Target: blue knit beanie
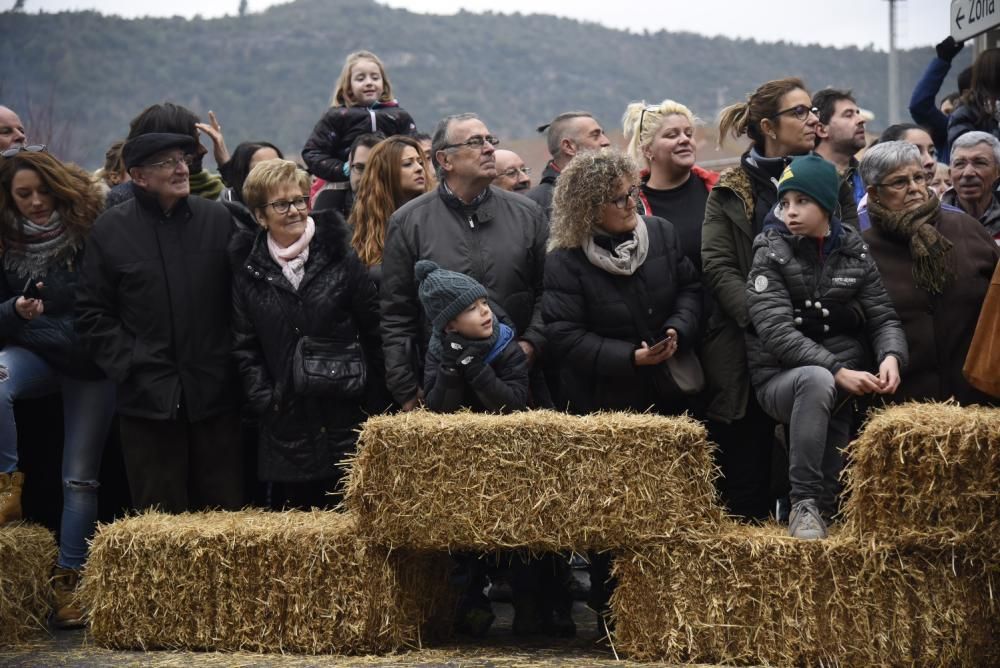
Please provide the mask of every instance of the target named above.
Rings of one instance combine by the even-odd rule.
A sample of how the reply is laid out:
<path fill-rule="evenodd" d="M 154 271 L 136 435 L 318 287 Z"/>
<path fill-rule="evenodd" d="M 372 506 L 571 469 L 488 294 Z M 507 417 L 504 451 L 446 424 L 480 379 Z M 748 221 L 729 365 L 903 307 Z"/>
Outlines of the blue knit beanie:
<path fill-rule="evenodd" d="M 415 276 L 419 284 L 418 294 L 426 316 L 432 323 L 432 333 L 441 333 L 448 324 L 478 299 L 488 297 L 487 291 L 479 282 L 464 274 L 443 269 L 431 260 L 420 260 L 415 265 Z"/>

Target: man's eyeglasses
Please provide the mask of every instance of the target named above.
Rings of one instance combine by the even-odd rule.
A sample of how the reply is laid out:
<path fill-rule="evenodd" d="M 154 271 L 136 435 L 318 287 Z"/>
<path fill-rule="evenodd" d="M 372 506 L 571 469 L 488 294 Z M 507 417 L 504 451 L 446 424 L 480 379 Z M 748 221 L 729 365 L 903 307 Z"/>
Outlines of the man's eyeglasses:
<path fill-rule="evenodd" d="M 15 156 L 20 152 L 47 152 L 47 146 L 43 144 L 35 144 L 37 145 L 18 146 L 6 149 L 0 155 L 4 158 L 10 158 Z"/>
<path fill-rule="evenodd" d="M 888 182 L 878 183 L 874 184 L 877 186 L 885 187 L 891 190 L 899 192 L 905 191 L 911 182 L 918 187 L 923 187 L 926 183 L 926 176 L 922 172 L 909 177 L 900 177 Z"/>
<path fill-rule="evenodd" d="M 783 115 L 790 115 L 800 121 L 805 121 L 811 113 L 818 118 L 819 116 L 819 109 L 816 107 L 810 107 L 801 103 L 800 105 L 779 111 L 772 116 L 773 119 Z"/>
<path fill-rule="evenodd" d="M 629 201 L 635 202 L 638 198 L 639 190 L 638 186 L 633 185 L 628 190 L 626 194 L 612 200 L 609 202 L 619 209 L 626 209 L 628 205 Z"/>
<path fill-rule="evenodd" d="M 308 205 L 308 198 L 304 196 L 288 200 L 278 200 L 265 204 L 265 207 L 269 206 L 272 207 L 277 214 L 282 215 L 286 214 L 290 209 L 292 207 L 299 211 L 303 211 L 307 209 Z"/>
<path fill-rule="evenodd" d="M 502 172 L 498 172 L 497 177 L 505 177 L 514 178 L 519 173 L 523 174 L 529 177 L 533 170 L 529 167 L 525 166 L 520 168 L 510 168 Z"/>
<path fill-rule="evenodd" d="M 179 164 L 183 163 L 187 166 L 191 166 L 193 164 L 195 157 L 191 154 L 185 154 L 179 157 L 173 157 L 153 163 L 148 163 L 142 166 L 149 168 L 171 171 L 175 170 Z"/>
<path fill-rule="evenodd" d="M 366 163 L 354 162 L 356 163 L 351 164 L 350 169 L 352 171 L 356 174 L 360 175 L 364 173 Z"/>
<path fill-rule="evenodd" d="M 449 149 L 467 147 L 482 150 L 486 143 L 489 143 L 491 146 L 496 147 L 500 144 L 500 140 L 494 136 L 490 135 L 482 136 L 477 136 L 471 137 L 462 143 L 447 144 L 441 148 L 445 150 Z"/>

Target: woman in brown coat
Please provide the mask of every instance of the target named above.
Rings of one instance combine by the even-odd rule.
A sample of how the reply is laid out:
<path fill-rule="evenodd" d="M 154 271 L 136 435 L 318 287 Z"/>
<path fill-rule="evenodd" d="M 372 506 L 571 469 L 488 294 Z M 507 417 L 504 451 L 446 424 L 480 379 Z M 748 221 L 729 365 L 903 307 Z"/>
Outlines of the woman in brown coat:
<path fill-rule="evenodd" d="M 991 398 L 972 387 L 963 376 L 962 370 L 982 305 L 1000 254 L 1000 250 L 979 222 L 956 209 L 943 206 L 929 189 L 917 148 L 905 142 L 894 141 L 879 144 L 869 149 L 859 167 L 868 191 L 868 212 L 872 226 L 863 235 L 876 261 L 884 283 L 902 323 L 910 349 L 910 359 L 906 374 L 891 401 L 955 399 L 963 404 L 988 403 Z"/>

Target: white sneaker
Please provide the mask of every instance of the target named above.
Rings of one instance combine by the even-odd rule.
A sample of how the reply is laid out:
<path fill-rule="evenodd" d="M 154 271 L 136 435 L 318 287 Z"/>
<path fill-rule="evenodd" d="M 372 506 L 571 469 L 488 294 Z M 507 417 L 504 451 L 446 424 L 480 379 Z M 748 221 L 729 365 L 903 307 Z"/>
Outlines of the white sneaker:
<path fill-rule="evenodd" d="M 810 540 L 823 539 L 828 536 L 827 526 L 821 516 L 814 499 L 803 499 L 794 504 L 791 510 L 789 518 L 789 535 L 796 538 Z"/>

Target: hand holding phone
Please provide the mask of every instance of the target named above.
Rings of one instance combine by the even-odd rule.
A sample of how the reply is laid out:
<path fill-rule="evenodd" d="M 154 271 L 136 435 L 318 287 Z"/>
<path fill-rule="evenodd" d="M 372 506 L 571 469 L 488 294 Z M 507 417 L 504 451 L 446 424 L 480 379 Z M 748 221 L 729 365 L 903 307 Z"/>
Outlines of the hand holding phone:
<path fill-rule="evenodd" d="M 22 292 L 25 299 L 42 299 L 42 293 L 40 287 L 41 283 L 30 277 L 25 284 Z"/>
<path fill-rule="evenodd" d="M 649 346 L 650 350 L 658 352 L 664 348 L 669 343 L 674 340 L 673 333 L 669 331 L 655 337 Z"/>

